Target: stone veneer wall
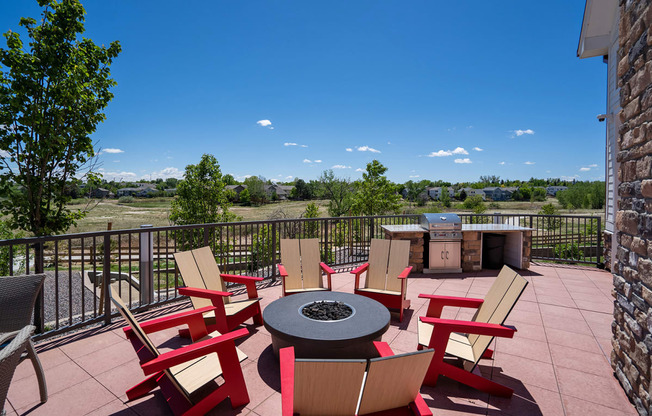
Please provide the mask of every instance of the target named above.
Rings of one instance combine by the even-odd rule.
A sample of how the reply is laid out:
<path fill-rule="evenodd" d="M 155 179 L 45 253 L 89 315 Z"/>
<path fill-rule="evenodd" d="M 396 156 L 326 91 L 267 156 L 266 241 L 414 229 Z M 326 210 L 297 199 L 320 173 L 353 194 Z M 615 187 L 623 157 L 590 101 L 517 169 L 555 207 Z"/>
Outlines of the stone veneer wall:
<path fill-rule="evenodd" d="M 608 231 L 603 231 L 603 261 L 605 270 L 609 271 L 613 271 L 611 258 L 612 254 L 612 240 L 613 234 Z"/>
<path fill-rule="evenodd" d="M 649 0 L 620 0 L 618 74 L 622 110 L 619 115 L 622 123 L 618 133 L 618 160 L 621 164 L 617 174 L 621 183 L 618 190 L 618 210 L 616 214 L 616 239 L 618 247 L 613 269 L 615 304 L 614 310 L 612 366 L 618 379 L 640 414 L 650 414 L 650 353 L 652 349 L 652 336 L 650 332 L 652 325 L 652 23 L 652 7 Z"/>
<path fill-rule="evenodd" d="M 475 231 L 463 231 L 462 250 L 462 268 L 463 272 L 469 272 L 482 270 L 481 257 L 481 252 L 482 242 L 481 244 L 482 233 Z M 529 269 L 530 265 L 532 240 L 532 231 L 524 231 L 523 234 L 522 262 L 521 269 Z"/>

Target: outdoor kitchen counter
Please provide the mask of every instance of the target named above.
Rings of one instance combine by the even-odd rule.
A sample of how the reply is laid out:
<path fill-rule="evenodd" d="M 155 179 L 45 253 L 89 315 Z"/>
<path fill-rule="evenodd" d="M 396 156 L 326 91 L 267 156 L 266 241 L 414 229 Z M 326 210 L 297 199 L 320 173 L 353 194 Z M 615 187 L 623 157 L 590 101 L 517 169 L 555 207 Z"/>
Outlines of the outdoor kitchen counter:
<path fill-rule="evenodd" d="M 409 266 L 413 267 L 412 272 L 417 273 L 422 273 L 424 269 L 424 237 L 427 232 L 428 231 L 419 225 L 411 224 L 406 224 L 402 225 L 382 225 L 381 227 L 385 232 L 385 239 L 404 240 L 410 240 L 410 253 Z"/>
<path fill-rule="evenodd" d="M 531 246 L 532 236 L 532 228 L 524 227 L 508 224 L 462 224 L 462 268 L 464 272 L 478 271 L 482 269 L 482 255 L 483 233 L 502 234 L 506 236 L 504 251 L 504 263 L 513 267 L 520 269 L 529 269 L 530 265 Z"/>

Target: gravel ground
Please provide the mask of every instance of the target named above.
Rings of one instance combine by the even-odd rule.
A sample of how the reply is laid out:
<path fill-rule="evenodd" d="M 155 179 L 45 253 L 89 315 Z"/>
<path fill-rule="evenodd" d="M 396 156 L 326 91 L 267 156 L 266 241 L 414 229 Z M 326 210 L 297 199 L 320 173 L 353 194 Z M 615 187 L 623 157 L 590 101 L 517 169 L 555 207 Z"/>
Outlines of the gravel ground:
<path fill-rule="evenodd" d="M 54 271 L 45 271 L 46 277 L 44 284 L 44 318 L 46 325 L 54 326 L 52 322 L 56 320 L 56 304 L 57 282 L 58 284 L 58 299 L 59 321 L 60 326 L 68 325 L 70 314 L 69 305 L 72 305 L 73 324 L 81 320 L 82 306 L 82 292 L 84 299 L 83 307 L 86 319 L 93 316 L 94 304 L 95 296 L 92 291 L 85 287 L 82 281 L 80 272 L 73 271 L 71 276 L 67 270 L 58 272 L 58 278 Z"/>

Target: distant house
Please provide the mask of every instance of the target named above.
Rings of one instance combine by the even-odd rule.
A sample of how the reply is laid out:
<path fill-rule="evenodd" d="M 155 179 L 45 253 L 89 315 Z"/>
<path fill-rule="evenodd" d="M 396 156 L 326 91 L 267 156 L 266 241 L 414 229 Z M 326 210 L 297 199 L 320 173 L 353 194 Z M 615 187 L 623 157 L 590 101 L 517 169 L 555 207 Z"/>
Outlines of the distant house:
<path fill-rule="evenodd" d="M 145 197 L 151 197 L 154 193 L 158 192 L 155 184 L 145 183 L 136 183 L 137 187 L 130 187 L 118 189 L 117 194 L 118 197 L 126 196 Z"/>
<path fill-rule="evenodd" d="M 459 190 L 460 194 L 463 190 L 467 196 L 473 196 L 477 195 L 481 196 L 483 200 L 486 200 L 486 195 L 484 191 L 480 189 L 470 188 L 466 187 L 468 188 L 462 188 Z"/>
<path fill-rule="evenodd" d="M 272 194 L 273 196 L 274 192 L 279 200 L 287 200 L 289 197 L 292 190 L 295 186 L 289 186 L 274 184 L 266 185 L 265 190 L 269 197 L 272 198 Z"/>
<path fill-rule="evenodd" d="M 91 197 L 94 198 L 100 198 L 98 199 L 109 198 L 115 196 L 113 193 L 106 189 L 102 188 L 97 188 L 91 191 Z"/>
<path fill-rule="evenodd" d="M 248 186 L 239 184 L 237 185 L 228 185 L 224 188 L 228 190 L 232 190 L 236 193 L 237 197 L 243 190 L 247 188 L 247 187 Z"/>
<path fill-rule="evenodd" d="M 485 196 L 493 201 L 505 201 L 511 198 L 513 192 L 509 191 L 504 188 L 498 187 L 487 187 L 482 190 L 485 194 Z"/>
<path fill-rule="evenodd" d="M 554 196 L 556 196 L 557 192 L 561 191 L 566 190 L 569 188 L 565 186 L 548 186 L 546 189 L 546 191 L 547 195 Z"/>
<path fill-rule="evenodd" d="M 426 190 L 427 194 L 431 199 L 435 200 L 439 200 L 441 196 L 442 191 L 443 187 L 427 187 Z M 454 193 L 453 189 L 450 187 L 448 187 L 448 193 L 450 197 L 453 197 Z"/>

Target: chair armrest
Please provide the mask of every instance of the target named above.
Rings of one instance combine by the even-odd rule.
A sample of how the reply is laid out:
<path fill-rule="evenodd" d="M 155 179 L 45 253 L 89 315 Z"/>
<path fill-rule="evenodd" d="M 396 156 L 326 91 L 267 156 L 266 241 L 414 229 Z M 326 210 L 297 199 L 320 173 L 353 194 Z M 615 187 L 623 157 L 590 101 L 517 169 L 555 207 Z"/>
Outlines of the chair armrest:
<path fill-rule="evenodd" d="M 443 337 L 443 334 L 446 334 L 446 341 L 450 333 L 455 332 L 467 334 L 472 334 L 494 336 L 508 338 L 512 338 L 516 330 L 514 327 L 509 327 L 497 324 L 484 323 L 468 321 L 441 319 L 429 317 L 420 317 L 420 320 L 425 323 L 434 324 L 433 337 L 436 334 Z"/>
<path fill-rule="evenodd" d="M 258 298 L 257 290 L 256 286 L 256 282 L 264 280 L 261 278 L 249 276 L 233 275 L 227 274 L 220 274 L 221 278 L 225 281 L 236 283 L 245 284 L 247 293 L 249 299 L 253 299 Z"/>
<path fill-rule="evenodd" d="M 428 309 L 426 315 L 428 317 L 440 318 L 444 306 L 475 308 L 480 307 L 484 301 L 483 299 L 469 298 L 446 296 L 419 294 L 418 297 L 429 299 Z"/>
<path fill-rule="evenodd" d="M 369 263 L 365 263 L 352 271 L 350 273 L 355 275 L 359 275 L 363 272 L 368 269 L 369 265 Z"/>
<path fill-rule="evenodd" d="M 403 271 L 398 277 L 400 279 L 406 279 L 410 273 L 413 267 L 414 266 L 408 266 L 410 267 L 406 267 Z"/>
<path fill-rule="evenodd" d="M 320 266 L 323 271 L 328 274 L 333 274 L 336 272 L 326 264 L 324 262 L 320 262 Z"/>
<path fill-rule="evenodd" d="M 249 331 L 245 328 L 243 328 L 214 338 L 192 344 L 179 349 L 162 354 L 156 358 L 140 366 L 146 375 L 148 375 L 163 371 L 173 366 L 178 365 L 214 352 L 221 348 L 221 344 L 231 341 L 232 342 L 238 338 L 248 335 Z"/>
<path fill-rule="evenodd" d="M 217 309 L 213 306 L 207 306 L 202 308 L 186 311 L 175 314 L 154 319 L 140 323 L 141 327 L 145 333 L 151 333 L 181 325 L 189 324 L 195 320 L 203 322 L 203 314 Z M 132 331 L 131 327 L 127 327 L 123 329 L 125 333 L 130 334 Z"/>
<path fill-rule="evenodd" d="M 253 283 L 264 280 L 263 278 L 256 277 L 250 276 L 240 275 L 220 274 L 221 278 L 226 281 L 234 283 L 238 283 L 243 284 Z"/>
<path fill-rule="evenodd" d="M 374 341 L 373 344 L 380 356 L 381 357 L 387 357 L 395 355 L 388 343 L 380 341 Z"/>
<path fill-rule="evenodd" d="M 279 352 L 280 369 L 282 402 L 282 416 L 293 416 L 294 396 L 294 384 L 295 376 L 294 372 L 295 366 L 295 356 L 293 347 L 281 348 Z"/>
<path fill-rule="evenodd" d="M 288 275 L 288 274 L 285 268 L 282 264 L 278 264 L 279 274 L 283 277 L 287 277 Z"/>
<path fill-rule="evenodd" d="M 217 298 L 226 297 L 232 296 L 232 293 L 199 288 L 187 287 L 179 287 L 178 290 L 179 294 L 209 299 Z"/>

